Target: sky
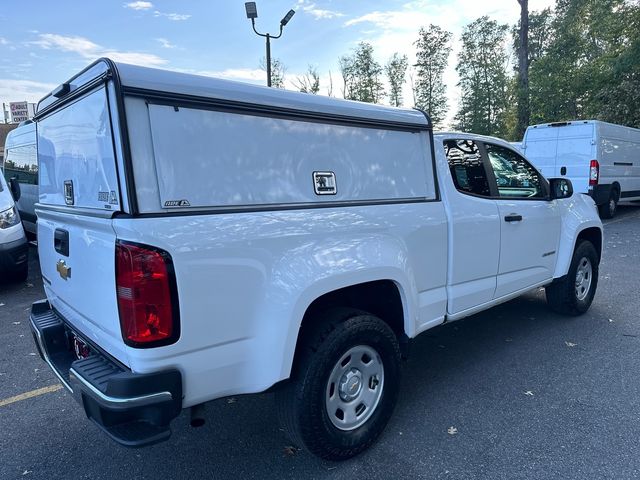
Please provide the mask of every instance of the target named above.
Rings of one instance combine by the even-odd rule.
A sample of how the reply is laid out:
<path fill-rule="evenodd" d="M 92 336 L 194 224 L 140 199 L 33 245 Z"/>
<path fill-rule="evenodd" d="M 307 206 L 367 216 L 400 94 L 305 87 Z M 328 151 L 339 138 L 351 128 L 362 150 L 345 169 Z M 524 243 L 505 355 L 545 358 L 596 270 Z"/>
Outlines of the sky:
<path fill-rule="evenodd" d="M 3 0 L 0 12 L 0 102 L 23 101 L 35 102 L 97 58 L 104 56 L 123 62 L 263 84 L 267 74 L 258 67 L 265 54 L 265 40 L 255 35 L 245 14 L 244 0 L 103 0 L 99 1 L 61 0 Z M 272 56 L 282 61 L 286 68 L 286 86 L 292 89 L 297 76 L 302 75 L 310 65 L 316 66 L 321 76 L 321 94 L 327 94 L 331 72 L 334 96 L 341 96 L 338 58 L 353 51 L 360 40 L 372 43 L 377 61 L 383 64 L 396 52 L 408 55 L 411 64 L 415 59 L 414 43 L 420 27 L 433 23 L 454 33 L 453 50 L 445 76 L 451 120 L 458 100 L 457 79 L 454 67 L 460 46 L 459 38 L 464 26 L 482 15 L 487 15 L 504 23 L 515 24 L 520 16 L 517 0 L 271 0 L 258 0 L 256 26 L 259 31 L 277 34 L 280 20 L 291 7 L 297 12 L 279 39 L 272 41 Z M 553 5 L 553 0 L 529 0 L 530 11 Z M 413 104 L 408 83 L 403 90 L 407 105 Z"/>

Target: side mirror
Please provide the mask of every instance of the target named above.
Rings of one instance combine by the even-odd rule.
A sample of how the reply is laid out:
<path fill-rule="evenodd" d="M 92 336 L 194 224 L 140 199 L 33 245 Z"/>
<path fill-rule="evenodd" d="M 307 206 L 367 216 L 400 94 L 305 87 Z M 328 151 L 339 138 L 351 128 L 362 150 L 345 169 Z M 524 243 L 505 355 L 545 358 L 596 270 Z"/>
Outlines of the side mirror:
<path fill-rule="evenodd" d="M 571 181 L 567 178 L 552 178 L 550 180 L 551 200 L 560 199 L 570 198 L 573 194 L 573 189 Z"/>
<path fill-rule="evenodd" d="M 12 177 L 9 181 L 9 187 L 14 200 L 16 202 L 20 199 L 21 195 L 21 189 L 17 177 Z"/>

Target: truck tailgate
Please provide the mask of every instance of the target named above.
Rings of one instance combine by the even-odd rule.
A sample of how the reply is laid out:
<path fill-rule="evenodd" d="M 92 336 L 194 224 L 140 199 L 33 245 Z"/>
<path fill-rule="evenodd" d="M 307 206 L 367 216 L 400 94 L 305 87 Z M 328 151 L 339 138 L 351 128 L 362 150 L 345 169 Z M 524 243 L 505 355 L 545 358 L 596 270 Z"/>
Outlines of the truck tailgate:
<path fill-rule="evenodd" d="M 40 262 L 47 296 L 53 308 L 61 314 L 80 335 L 93 342 L 124 364 L 128 365 L 125 348 L 120 330 L 115 281 L 115 242 L 116 238 L 111 219 L 97 216 L 79 215 L 58 212 L 41 206 L 38 210 L 38 238 Z"/>

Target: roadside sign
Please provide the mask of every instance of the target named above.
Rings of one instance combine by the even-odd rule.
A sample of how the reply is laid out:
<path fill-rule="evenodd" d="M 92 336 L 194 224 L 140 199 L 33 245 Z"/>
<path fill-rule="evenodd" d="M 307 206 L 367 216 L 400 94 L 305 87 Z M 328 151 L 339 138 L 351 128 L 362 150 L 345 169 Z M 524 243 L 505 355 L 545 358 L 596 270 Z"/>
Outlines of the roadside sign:
<path fill-rule="evenodd" d="M 28 102 L 24 101 L 25 102 L 10 102 L 10 107 L 11 123 L 18 123 L 22 121 L 28 120 L 29 114 Z"/>

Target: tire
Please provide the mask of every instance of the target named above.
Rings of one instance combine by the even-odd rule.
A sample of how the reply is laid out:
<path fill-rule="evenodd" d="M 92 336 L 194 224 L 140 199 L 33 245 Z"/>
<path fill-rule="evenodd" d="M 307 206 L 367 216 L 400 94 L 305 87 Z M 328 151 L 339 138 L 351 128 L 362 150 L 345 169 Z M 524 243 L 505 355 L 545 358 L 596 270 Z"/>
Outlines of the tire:
<path fill-rule="evenodd" d="M 617 189 L 613 188 L 610 193 L 607 203 L 603 204 L 598 207 L 601 218 L 610 219 L 614 217 L 616 212 L 619 199 L 619 193 Z"/>
<path fill-rule="evenodd" d="M 27 280 L 28 276 L 28 262 L 26 262 L 22 265 L 21 265 L 19 269 L 15 271 L 10 274 L 10 278 L 13 282 L 20 283 L 24 282 Z"/>
<path fill-rule="evenodd" d="M 396 335 L 386 323 L 373 315 L 356 311 L 341 311 L 326 314 L 316 320 L 323 322 L 324 330 L 308 336 L 303 342 L 297 355 L 291 379 L 276 392 L 276 403 L 279 420 L 286 434 L 293 443 L 324 459 L 333 460 L 344 460 L 359 454 L 373 444 L 384 429 L 394 409 L 398 396 L 400 380 L 400 350 Z M 345 409 L 340 420 L 341 407 Z"/>
<path fill-rule="evenodd" d="M 598 255 L 595 248 L 591 242 L 583 240 L 579 242 L 575 249 L 567 275 L 555 281 L 545 288 L 547 302 L 553 311 L 566 315 L 576 316 L 583 314 L 589 309 L 596 291 L 598 279 Z"/>

